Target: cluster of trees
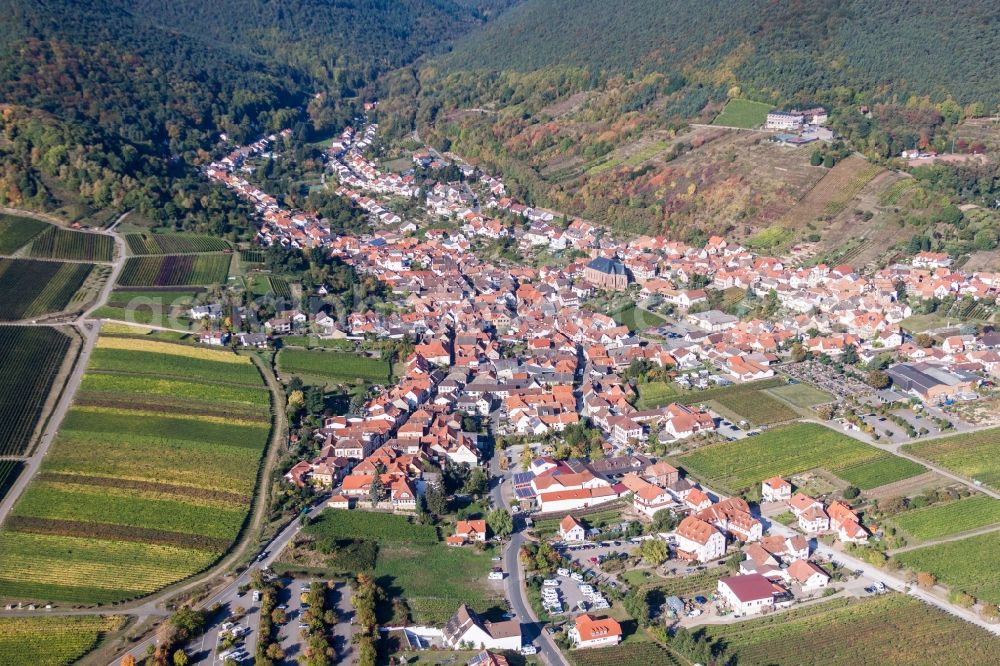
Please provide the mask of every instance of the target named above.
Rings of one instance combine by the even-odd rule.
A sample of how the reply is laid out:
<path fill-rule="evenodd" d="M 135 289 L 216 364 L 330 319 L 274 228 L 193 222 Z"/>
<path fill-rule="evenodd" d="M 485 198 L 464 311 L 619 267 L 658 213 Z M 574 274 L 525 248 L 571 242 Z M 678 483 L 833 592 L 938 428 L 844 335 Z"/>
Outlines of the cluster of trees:
<path fill-rule="evenodd" d="M 379 631 L 377 609 L 379 604 L 385 601 L 385 594 L 373 578 L 364 574 L 359 574 L 356 579 L 352 603 L 355 609 L 355 619 L 360 628 L 355 638 L 358 648 L 358 666 L 376 666 L 378 659 L 376 645 L 379 635 Z"/>

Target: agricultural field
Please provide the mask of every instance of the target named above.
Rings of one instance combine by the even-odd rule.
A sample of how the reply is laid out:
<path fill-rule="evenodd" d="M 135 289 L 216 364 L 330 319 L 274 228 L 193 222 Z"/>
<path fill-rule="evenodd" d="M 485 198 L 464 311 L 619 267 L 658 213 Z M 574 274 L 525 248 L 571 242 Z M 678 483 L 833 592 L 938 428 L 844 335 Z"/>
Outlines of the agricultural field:
<path fill-rule="evenodd" d="M 907 452 L 926 459 L 994 488 L 1000 488 L 1000 427 L 904 445 L 903 449 Z"/>
<path fill-rule="evenodd" d="M 259 461 L 270 431 L 270 395 L 249 358 L 228 352 L 139 338 L 101 336 L 73 405 L 39 472 L 18 501 L 0 533 L 0 597 L 81 604 L 107 603 L 140 597 L 206 568 L 227 550 L 243 525 L 256 483 Z"/>
<path fill-rule="evenodd" d="M 20 617 L 0 618 L 0 663 L 9 666 L 64 666 L 75 662 L 95 647 L 104 634 L 120 630 L 126 624 L 122 616 L 93 616 L 35 617 Z"/>
<path fill-rule="evenodd" d="M 833 396 L 826 392 L 807 384 L 801 383 L 795 384 L 788 384 L 767 389 L 767 392 L 784 400 L 797 407 L 804 408 L 809 408 L 821 404 L 833 401 Z"/>
<path fill-rule="evenodd" d="M 785 384 L 784 379 L 772 378 L 756 382 L 709 389 L 683 395 L 676 401 L 689 405 L 713 402 L 739 419 L 745 419 L 755 425 L 767 425 L 792 420 L 799 416 L 797 412 L 785 403 L 769 395 L 765 391 Z"/>
<path fill-rule="evenodd" d="M 33 240 L 29 252 L 29 256 L 37 258 L 48 258 L 72 260 L 106 262 L 112 261 L 114 253 L 114 239 L 109 235 L 69 230 L 54 226 L 51 227 Z"/>
<path fill-rule="evenodd" d="M 666 322 L 664 318 L 656 314 L 632 304 L 616 312 L 612 313 L 612 317 L 621 325 L 627 326 L 631 331 L 640 332 L 649 328 L 657 327 L 662 325 Z"/>
<path fill-rule="evenodd" d="M 614 647 L 567 651 L 569 659 L 574 666 L 672 666 L 684 663 L 676 658 L 672 652 L 656 643 L 647 640 L 624 643 Z"/>
<path fill-rule="evenodd" d="M 759 127 L 765 123 L 769 111 L 774 107 L 770 104 L 742 99 L 730 99 L 721 113 L 713 120 L 712 124 L 727 127 L 750 128 Z"/>
<path fill-rule="evenodd" d="M 402 597 L 409 607 L 416 622 L 445 623 L 463 600 L 481 613 L 499 603 L 498 594 L 485 582 L 491 565 L 489 554 L 473 549 L 447 547 L 439 538 L 436 527 L 412 524 L 406 516 L 364 511 L 331 510 L 325 511 L 301 533 L 305 539 L 286 551 L 278 562 L 279 568 L 295 569 L 307 564 L 309 569 L 334 574 L 353 573 L 362 569 L 368 569 L 392 595 Z M 324 544 L 321 555 L 312 550 L 311 540 Z"/>
<path fill-rule="evenodd" d="M 871 164 L 862 157 L 853 155 L 842 160 L 826 172 L 818 183 L 803 196 L 801 200 L 786 213 L 778 222 L 779 226 L 792 229 L 800 228 L 808 224 L 830 219 L 845 209 L 852 199 L 860 192 L 863 187 L 879 173 L 880 167 Z"/>
<path fill-rule="evenodd" d="M 19 461 L 7 460 L 0 460 L 0 501 L 4 498 L 7 492 L 12 486 L 23 469 L 23 463 Z"/>
<path fill-rule="evenodd" d="M 658 590 L 665 596 L 672 596 L 687 597 L 702 594 L 715 593 L 719 579 L 729 574 L 727 569 L 716 567 L 708 570 L 688 575 L 681 575 L 664 578 L 654 574 L 646 578 L 634 575 L 643 572 L 639 571 L 628 572 L 634 574 L 626 580 L 631 584 L 637 584 L 645 589 Z"/>
<path fill-rule="evenodd" d="M 278 355 L 278 363 L 283 375 L 296 374 L 325 379 L 333 383 L 361 381 L 371 383 L 385 383 L 390 379 L 391 367 L 387 361 L 352 353 L 333 351 L 309 351 L 297 349 L 282 349 Z"/>
<path fill-rule="evenodd" d="M 0 254 L 5 255 L 12 254 L 25 245 L 49 226 L 47 223 L 31 218 L 0 214 Z"/>
<path fill-rule="evenodd" d="M 0 320 L 20 320 L 58 312 L 64 310 L 91 272 L 93 265 L 85 263 L 66 263 L 26 259 L 1 259 L 0 264 Z"/>
<path fill-rule="evenodd" d="M 178 254 L 212 252 L 220 252 L 230 249 L 230 244 L 223 239 L 214 236 L 190 234 L 127 233 L 124 237 L 130 253 L 134 255 L 155 255 Z"/>
<path fill-rule="evenodd" d="M 680 389 L 675 384 L 666 382 L 659 381 L 655 382 L 640 383 L 637 387 L 639 395 L 635 405 L 637 409 L 644 410 L 664 406 L 676 400 L 680 393 Z"/>
<path fill-rule="evenodd" d="M 927 471 L 921 466 L 897 457 L 818 424 L 810 423 L 797 423 L 772 429 L 752 438 L 711 445 L 678 457 L 676 461 L 692 474 L 706 482 L 709 486 L 733 492 L 757 487 L 761 481 L 775 475 L 786 476 L 817 468 L 824 468 L 848 482 L 865 490 L 913 476 Z"/>
<path fill-rule="evenodd" d="M 935 575 L 939 581 L 953 589 L 962 591 L 989 603 L 1000 604 L 1000 577 L 996 576 L 1000 568 L 1000 532 L 992 532 L 956 541 L 946 542 L 896 554 L 893 558 L 904 566 L 916 572 L 929 572 Z"/>
<path fill-rule="evenodd" d="M 241 250 L 239 254 L 241 261 L 246 264 L 263 264 L 265 260 L 265 253 L 261 250 Z"/>
<path fill-rule="evenodd" d="M 190 254 L 188 255 L 161 255 L 129 257 L 119 278 L 120 286 L 169 286 L 208 285 L 224 283 L 228 276 L 232 256 L 225 254 Z"/>
<path fill-rule="evenodd" d="M 718 663 L 738 663 L 742 666 L 794 665 L 799 666 L 879 666 L 889 663 L 900 666 L 925 666 L 929 664 L 974 664 L 997 663 L 1000 658 L 1000 643 L 988 632 L 916 599 L 901 595 L 892 594 L 860 600 L 838 599 L 735 624 L 705 627 L 708 637 L 725 645 L 725 657 Z"/>
<path fill-rule="evenodd" d="M 0 365 L 3 369 L 3 380 L 0 384 L 0 455 L 22 455 L 26 452 L 48 396 L 70 345 L 70 338 L 56 329 L 41 327 L 1 326 L 0 331 Z"/>
<path fill-rule="evenodd" d="M 925 507 L 908 511 L 893 517 L 893 523 L 916 540 L 925 541 L 980 528 L 1000 522 L 1000 500 L 984 495 L 977 495 L 955 501 Z"/>
<path fill-rule="evenodd" d="M 182 290 L 165 290 L 115 289 L 111 293 L 106 304 L 94 311 L 93 317 L 175 328 L 190 329 L 193 323 L 187 316 L 187 312 L 197 299 L 198 293 L 194 289 Z"/>

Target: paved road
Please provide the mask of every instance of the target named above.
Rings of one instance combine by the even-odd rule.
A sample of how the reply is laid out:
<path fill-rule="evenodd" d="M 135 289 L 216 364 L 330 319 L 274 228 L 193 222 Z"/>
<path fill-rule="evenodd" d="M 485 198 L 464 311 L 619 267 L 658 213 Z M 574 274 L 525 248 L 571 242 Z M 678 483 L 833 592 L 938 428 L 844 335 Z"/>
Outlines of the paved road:
<path fill-rule="evenodd" d="M 521 623 L 523 643 L 532 643 L 537 647 L 541 656 L 549 666 L 568 666 L 568 663 L 550 636 L 541 630 L 541 626 L 530 607 L 523 581 L 524 577 L 518 555 L 522 546 L 525 542 L 523 520 L 517 515 L 514 522 L 515 530 L 508 542 L 502 555 L 504 568 L 507 573 L 504 583 L 505 592 L 513 611 Z M 494 454 L 490 464 L 492 479 L 491 497 L 495 507 L 508 507 L 513 494 L 509 478 L 510 471 L 503 473 L 499 467 L 499 459 L 505 452 L 498 450 Z"/>

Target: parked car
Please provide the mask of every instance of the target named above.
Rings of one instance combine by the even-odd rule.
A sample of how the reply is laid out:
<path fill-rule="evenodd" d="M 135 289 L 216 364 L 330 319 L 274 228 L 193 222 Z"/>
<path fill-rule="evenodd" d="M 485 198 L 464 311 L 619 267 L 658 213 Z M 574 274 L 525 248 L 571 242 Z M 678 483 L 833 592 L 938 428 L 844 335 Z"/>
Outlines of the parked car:
<path fill-rule="evenodd" d="M 555 579 L 547 579 L 543 581 L 543 587 L 559 587 L 559 581 Z"/>
<path fill-rule="evenodd" d="M 534 645 L 528 644 L 521 647 L 521 654 L 526 655 L 533 655 L 537 653 L 537 649 Z"/>

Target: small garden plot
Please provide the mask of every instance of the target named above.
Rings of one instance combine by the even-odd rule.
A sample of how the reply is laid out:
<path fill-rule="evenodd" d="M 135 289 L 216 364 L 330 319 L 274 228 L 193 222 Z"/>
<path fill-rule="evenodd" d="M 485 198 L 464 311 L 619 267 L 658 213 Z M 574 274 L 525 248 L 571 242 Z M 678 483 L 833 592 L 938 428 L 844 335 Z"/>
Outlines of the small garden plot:
<path fill-rule="evenodd" d="M 834 600 L 734 624 L 705 627 L 707 637 L 725 648 L 719 663 L 738 663 L 742 666 L 762 666 L 774 664 L 792 664 L 806 666 L 878 666 L 889 663 L 901 666 L 924 666 L 930 664 L 962 664 L 997 663 L 1000 659 L 1000 643 L 988 632 L 919 600 L 900 595 L 891 594 L 858 601 Z"/>
<path fill-rule="evenodd" d="M 0 663 L 10 666 L 62 666 L 76 662 L 95 647 L 104 634 L 120 630 L 125 624 L 124 618 L 119 616 L 95 616 L 32 617 L 13 617 L 0 619 Z"/>
<path fill-rule="evenodd" d="M 679 388 L 673 383 L 660 381 L 656 382 L 639 383 L 637 387 L 639 396 L 636 402 L 636 408 L 642 410 L 650 409 L 664 406 L 676 400 L 680 394 Z"/>
<path fill-rule="evenodd" d="M 128 259 L 119 279 L 119 284 L 125 286 L 165 286 L 210 285 L 226 282 L 232 257 L 225 254 L 206 254 L 188 255 L 163 255 L 132 257 Z"/>
<path fill-rule="evenodd" d="M 759 127 L 765 123 L 767 115 L 773 106 L 769 104 L 750 100 L 738 99 L 730 99 L 723 110 L 714 120 L 712 124 L 727 127 L 750 128 Z"/>
<path fill-rule="evenodd" d="M 894 516 L 893 521 L 898 527 L 914 538 L 922 541 L 934 539 L 995 524 L 1000 522 L 1000 500 L 983 495 L 978 495 L 955 501 L 916 509 Z"/>
<path fill-rule="evenodd" d="M 924 472 L 924 468 L 918 465 L 904 466 L 896 463 L 896 458 L 890 454 L 820 425 L 809 423 L 799 423 L 772 429 L 752 438 L 717 444 L 702 448 L 677 458 L 677 462 L 689 472 L 714 487 L 734 492 L 755 487 L 763 480 L 775 475 L 785 476 L 817 468 L 825 468 L 837 475 L 852 478 L 863 489 L 897 481 Z M 870 463 L 873 467 L 858 467 Z"/>
<path fill-rule="evenodd" d="M 774 378 L 761 381 L 709 389 L 684 395 L 676 401 L 689 405 L 705 403 L 711 400 L 735 415 L 755 425 L 766 425 L 795 419 L 799 415 L 790 406 L 766 393 L 764 389 L 771 389 L 785 384 L 784 379 Z"/>
<path fill-rule="evenodd" d="M 114 240 L 110 235 L 69 230 L 58 227 L 52 226 L 33 241 L 29 253 L 31 257 L 91 261 L 108 262 L 112 261 L 114 252 Z"/>
<path fill-rule="evenodd" d="M 160 234 L 130 233 L 125 235 L 125 239 L 131 254 L 140 255 L 177 254 L 225 251 L 230 248 L 229 243 L 223 239 L 213 236 L 189 234 Z"/>
<path fill-rule="evenodd" d="M 265 255 L 263 251 L 259 250 L 240 250 L 240 260 L 246 264 L 263 264 L 265 260 Z"/>
<path fill-rule="evenodd" d="M 70 338 L 55 329 L 38 327 L 2 326 L 0 330 L 0 366 L 4 380 L 0 384 L 0 455 L 20 455 L 25 453 L 70 344 Z"/>
<path fill-rule="evenodd" d="M 64 310 L 91 272 L 93 265 L 85 263 L 64 263 L 52 261 L 2 259 L 0 263 L 0 320 L 16 320 L 42 316 Z"/>
<path fill-rule="evenodd" d="M 711 569 L 689 575 L 674 576 L 666 578 L 652 577 L 647 584 L 643 585 L 644 589 L 658 590 L 666 597 L 672 596 L 687 597 L 702 594 L 715 593 L 719 579 L 730 574 L 728 570 L 720 567 L 716 567 Z"/>
<path fill-rule="evenodd" d="M 0 254 L 7 255 L 12 254 L 25 245 L 33 238 L 41 233 L 50 226 L 44 222 L 30 218 L 0 214 Z"/>
<path fill-rule="evenodd" d="M 905 445 L 903 449 L 908 452 L 927 459 L 951 470 L 995 488 L 1000 488 L 1000 427 Z"/>
<path fill-rule="evenodd" d="M 372 358 L 358 354 L 334 351 L 311 351 L 296 349 L 282 349 L 278 355 L 278 364 L 283 374 L 298 374 L 326 379 L 332 382 L 352 382 L 361 381 L 371 383 L 384 383 L 390 380 L 391 368 L 388 362 L 382 359 Z"/>
<path fill-rule="evenodd" d="M 662 317 L 632 304 L 611 314 L 616 322 L 627 327 L 634 332 L 638 332 L 663 325 L 666 320 Z"/>
<path fill-rule="evenodd" d="M 1000 569 L 1000 531 L 938 544 L 897 554 L 894 558 L 904 566 L 916 572 L 928 572 L 934 574 L 939 580 L 953 589 L 960 590 L 989 603 L 1000 604 L 1000 578 L 997 574 Z"/>

